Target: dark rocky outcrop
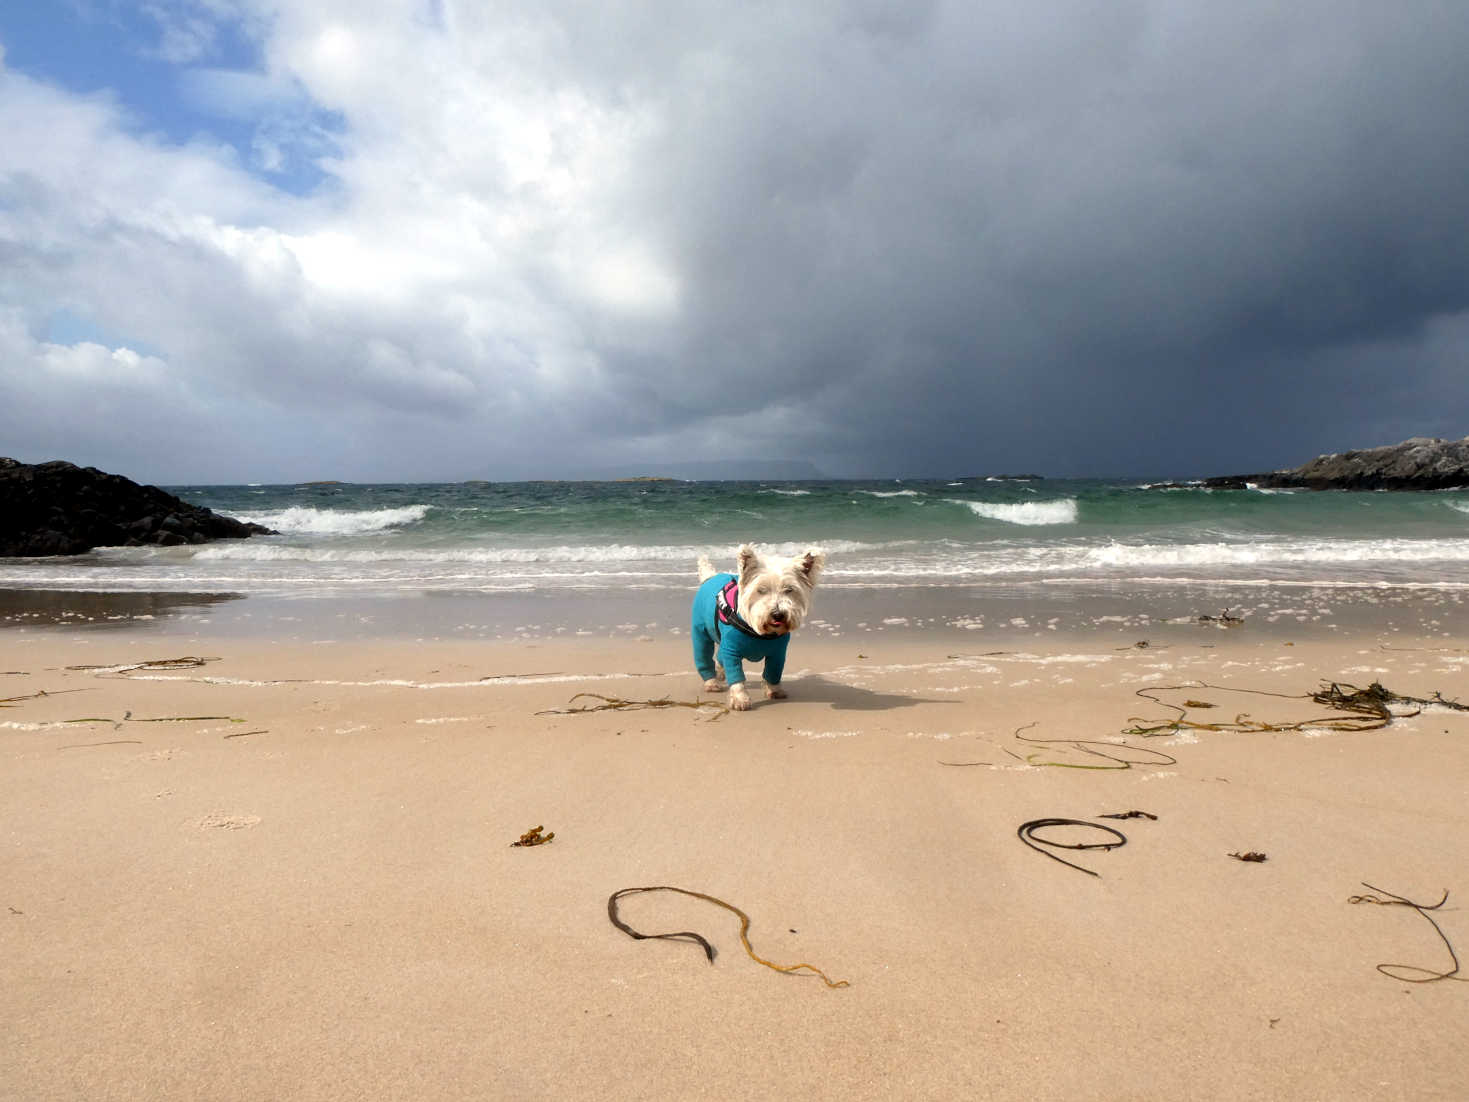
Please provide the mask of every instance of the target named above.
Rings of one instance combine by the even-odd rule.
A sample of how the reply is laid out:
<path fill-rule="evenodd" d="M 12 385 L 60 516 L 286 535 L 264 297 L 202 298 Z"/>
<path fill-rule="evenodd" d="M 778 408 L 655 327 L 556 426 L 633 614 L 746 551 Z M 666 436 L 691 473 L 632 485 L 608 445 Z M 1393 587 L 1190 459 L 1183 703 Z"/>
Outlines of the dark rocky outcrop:
<path fill-rule="evenodd" d="M 0 457 L 0 557 L 74 555 L 102 546 L 180 545 L 274 533 L 261 525 L 239 521 L 188 503 L 157 488 L 140 485 L 124 477 L 58 460 L 32 465 Z"/>
<path fill-rule="evenodd" d="M 1438 490 L 1469 485 L 1469 437 L 1454 442 L 1438 438 L 1416 437 L 1399 444 L 1320 456 L 1298 468 L 1250 475 L 1227 476 L 1205 479 L 1202 484 L 1210 488 L 1237 489 L 1250 485 L 1266 488 L 1292 488 L 1358 490 Z"/>

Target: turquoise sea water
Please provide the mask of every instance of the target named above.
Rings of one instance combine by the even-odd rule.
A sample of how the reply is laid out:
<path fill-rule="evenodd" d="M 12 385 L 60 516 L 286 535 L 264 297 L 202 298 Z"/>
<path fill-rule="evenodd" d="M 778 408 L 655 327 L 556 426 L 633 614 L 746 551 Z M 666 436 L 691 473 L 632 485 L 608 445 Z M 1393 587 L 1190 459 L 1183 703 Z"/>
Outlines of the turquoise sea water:
<path fill-rule="evenodd" d="M 306 597 L 449 591 L 471 593 L 688 591 L 696 557 L 705 552 L 723 567 L 744 540 L 785 553 L 813 544 L 829 551 L 826 587 L 869 589 L 1063 585 L 1112 581 L 1137 586 L 1184 583 L 1469 588 L 1469 489 L 1432 493 L 1222 491 L 1094 480 L 963 480 L 952 481 L 499 483 L 168 487 L 186 500 L 277 529 L 281 535 L 181 548 L 105 549 L 70 559 L 0 561 L 0 588 L 106 592 L 224 592 Z"/>

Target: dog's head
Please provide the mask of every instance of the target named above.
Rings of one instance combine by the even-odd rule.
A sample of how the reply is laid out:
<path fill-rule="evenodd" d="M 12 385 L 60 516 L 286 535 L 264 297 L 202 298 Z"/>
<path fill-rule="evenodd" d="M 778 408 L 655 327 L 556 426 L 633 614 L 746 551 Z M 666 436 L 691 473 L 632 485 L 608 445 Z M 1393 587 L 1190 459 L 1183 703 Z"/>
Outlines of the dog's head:
<path fill-rule="evenodd" d="M 799 628 L 809 612 L 812 591 L 825 564 L 825 552 L 819 549 L 809 549 L 791 558 L 760 555 L 751 545 L 741 546 L 737 556 L 739 587 L 738 613 L 759 635 L 786 634 Z"/>

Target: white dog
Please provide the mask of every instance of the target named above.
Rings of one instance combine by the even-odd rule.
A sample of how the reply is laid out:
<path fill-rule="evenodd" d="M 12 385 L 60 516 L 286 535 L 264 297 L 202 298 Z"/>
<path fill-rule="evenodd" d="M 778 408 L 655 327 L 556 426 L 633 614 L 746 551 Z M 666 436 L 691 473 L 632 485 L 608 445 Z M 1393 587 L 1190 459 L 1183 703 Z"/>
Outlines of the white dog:
<path fill-rule="evenodd" d="M 768 699 L 784 698 L 786 694 L 780 685 L 790 633 L 799 628 L 809 613 L 812 591 L 825 564 L 825 551 L 812 548 L 792 558 L 762 556 L 748 543 L 738 550 L 736 574 L 718 574 L 706 556 L 698 560 L 700 584 L 693 601 L 691 627 L 695 665 L 708 692 L 729 691 L 729 708 L 744 711 L 750 707 L 742 661 L 762 661 Z"/>

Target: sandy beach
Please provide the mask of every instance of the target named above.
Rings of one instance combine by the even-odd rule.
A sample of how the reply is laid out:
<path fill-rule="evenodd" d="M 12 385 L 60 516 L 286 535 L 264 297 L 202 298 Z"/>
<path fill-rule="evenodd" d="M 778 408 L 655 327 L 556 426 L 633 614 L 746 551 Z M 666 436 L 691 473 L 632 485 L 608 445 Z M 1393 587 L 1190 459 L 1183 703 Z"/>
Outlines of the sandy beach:
<path fill-rule="evenodd" d="M 0 631 L 0 1033 L 0 1096 L 7 1099 L 684 1098 L 1462 1098 L 1469 1067 L 1461 1037 L 1469 986 L 1455 978 L 1414 984 L 1469 951 L 1469 712 L 1396 703 L 1385 727 L 1308 698 L 1330 681 L 1420 698 L 1469 696 L 1469 638 L 1458 615 L 1426 634 L 1363 623 L 1329 637 L 1296 623 L 1048 631 L 816 633 L 792 643 L 787 700 L 728 715 L 699 686 L 677 633 L 430 642 L 365 636 L 318 643 L 146 623 L 99 631 L 57 626 Z M 608 921 L 612 893 L 651 885 L 709 894 L 746 913 L 753 953 L 776 965 L 809 964 L 826 975 L 780 973 L 746 955 L 736 914 L 692 896 L 653 891 L 621 898 L 619 918 L 640 933 L 697 932 L 718 951 L 712 964 L 693 940 L 635 940 Z M 1047 817 L 1088 822 L 1039 830 L 1037 837 L 1114 849 L 1031 848 L 1016 831 Z M 1388 892 L 1427 905 L 1449 891 L 1439 911 L 1350 900 Z M 535 825 L 556 835 L 548 845 L 511 846 Z M 600 709 L 614 700 L 674 703 Z"/>

